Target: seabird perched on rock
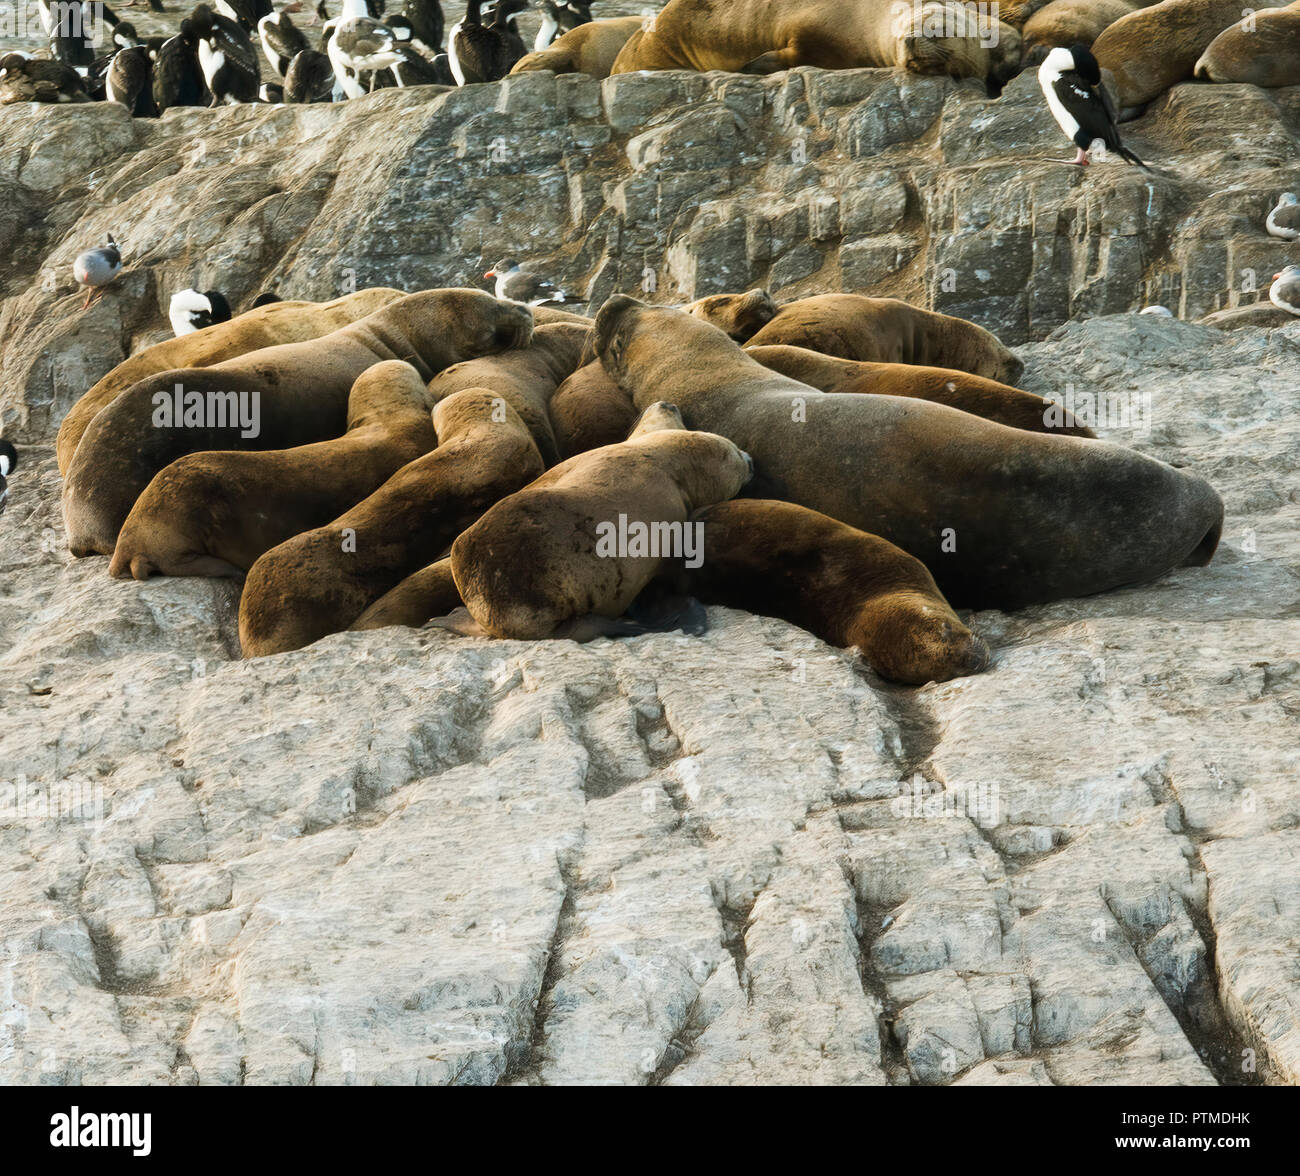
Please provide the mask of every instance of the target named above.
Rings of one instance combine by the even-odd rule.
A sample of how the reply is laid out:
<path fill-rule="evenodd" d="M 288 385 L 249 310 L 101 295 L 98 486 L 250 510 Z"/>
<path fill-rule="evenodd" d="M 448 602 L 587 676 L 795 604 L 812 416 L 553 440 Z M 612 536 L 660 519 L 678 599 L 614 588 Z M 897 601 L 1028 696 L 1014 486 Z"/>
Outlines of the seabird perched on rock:
<path fill-rule="evenodd" d="M 72 67 L 58 61 L 29 57 L 14 51 L 0 58 L 0 104 L 19 102 L 35 102 L 52 104 L 89 102 L 90 98 L 82 76 Z"/>
<path fill-rule="evenodd" d="M 1273 275 L 1273 282 L 1269 292 L 1269 300 L 1277 307 L 1293 315 L 1300 316 L 1300 265 L 1290 264 L 1281 271 Z"/>
<path fill-rule="evenodd" d="M 328 55 L 317 50 L 309 49 L 297 54 L 286 71 L 284 85 L 284 102 L 298 104 L 330 102 L 336 81 L 333 67 Z"/>
<path fill-rule="evenodd" d="M 1287 240 L 1300 240 L 1300 201 L 1296 193 L 1288 192 L 1281 195 L 1277 204 L 1269 214 L 1266 221 L 1266 227 L 1269 234 Z"/>
<path fill-rule="evenodd" d="M 133 24 L 125 21 L 120 21 L 113 27 L 112 38 L 114 45 L 118 48 L 128 48 L 143 45 L 144 41 L 140 37 Z"/>
<path fill-rule="evenodd" d="M 8 497 L 8 480 L 12 475 L 18 464 L 18 454 L 12 443 L 4 439 L 0 439 L 0 513 L 3 513 Z"/>
<path fill-rule="evenodd" d="M 69 66 L 81 70 L 88 68 L 95 59 L 95 23 L 91 15 L 91 5 L 78 0 L 62 0 L 57 6 L 41 5 L 41 24 L 46 25 L 53 53 L 56 59 Z M 102 11 L 108 19 L 108 11 L 105 5 Z M 111 17 L 110 24 L 116 23 L 117 17 Z"/>
<path fill-rule="evenodd" d="M 275 75 L 283 80 L 294 57 L 299 53 L 309 49 L 310 45 L 304 33 L 296 27 L 286 12 L 271 12 L 258 22 L 257 31 L 264 53 Z"/>
<path fill-rule="evenodd" d="M 1099 64 L 1085 45 L 1076 44 L 1072 48 L 1053 48 L 1038 69 L 1038 79 L 1051 113 L 1062 130 L 1078 149 L 1073 163 L 1084 166 L 1089 163 L 1088 152 L 1093 142 L 1100 140 L 1107 148 L 1131 163 L 1146 168 L 1145 164 L 1120 142 L 1114 105 L 1102 82 Z"/>
<path fill-rule="evenodd" d="M 210 104 L 211 99 L 198 58 L 198 38 L 189 19 L 183 19 L 177 34 L 164 42 L 158 50 L 154 70 L 154 99 L 159 110 L 175 107 L 204 107 Z"/>
<path fill-rule="evenodd" d="M 1139 313 L 1143 315 L 1148 315 L 1160 317 L 1167 317 L 1171 318 L 1175 317 L 1172 311 L 1161 305 L 1150 305 L 1141 309 Z"/>
<path fill-rule="evenodd" d="M 88 287 L 89 291 L 82 310 L 87 308 L 102 295 L 103 288 L 115 280 L 122 268 L 121 252 L 113 236 L 108 234 L 104 246 L 85 251 L 77 256 L 73 264 L 73 275 L 78 284 Z"/>
<path fill-rule="evenodd" d="M 527 7 L 528 0 L 500 0 L 495 9 L 490 23 L 484 24 L 482 18 L 483 0 L 469 0 L 464 18 L 453 27 L 448 38 L 449 65 L 458 85 L 499 80 L 507 75 L 514 64 L 523 56 L 524 46 L 518 34 L 508 27 L 515 14 Z"/>
<path fill-rule="evenodd" d="M 392 81 L 398 87 L 406 87 L 436 84 L 446 84 L 443 79 L 444 75 L 438 70 L 432 59 L 414 47 L 416 43 L 413 26 L 408 18 L 399 15 L 388 18 L 387 24 L 397 39 L 397 47 L 402 59 L 390 69 Z"/>
<path fill-rule="evenodd" d="M 153 77 L 153 65 L 145 48 L 140 45 L 120 50 L 113 56 L 105 80 L 105 92 L 107 100 L 121 104 L 131 111 L 133 117 L 156 117 L 157 111 L 152 91 Z"/>
<path fill-rule="evenodd" d="M 418 51 L 432 57 L 441 52 L 445 23 L 445 19 L 440 0 L 404 0 L 401 15 L 410 21 L 413 31 L 412 46 Z"/>
<path fill-rule="evenodd" d="M 368 16 L 365 0 L 344 0 L 343 14 L 328 26 L 329 35 L 327 50 L 337 78 L 349 98 L 361 97 L 367 90 L 358 75 L 389 69 L 403 60 L 397 36 L 390 28 Z"/>
<path fill-rule="evenodd" d="M 216 291 L 199 292 L 192 289 L 186 289 L 172 295 L 169 307 L 169 317 L 174 333 L 178 337 L 195 332 L 216 323 L 229 321 L 232 317 L 229 303 L 221 293 Z"/>
<path fill-rule="evenodd" d="M 518 262 L 508 259 L 496 263 L 493 268 L 485 273 L 484 277 L 490 279 L 495 278 L 495 298 L 521 302 L 534 306 L 550 302 L 561 303 L 579 301 L 571 298 L 561 289 L 548 280 L 524 271 Z"/>
<path fill-rule="evenodd" d="M 222 15 L 236 22 L 250 34 L 257 32 L 262 19 L 273 12 L 272 0 L 215 0 L 216 9 Z"/>
<path fill-rule="evenodd" d="M 211 106 L 258 101 L 260 86 L 260 69 L 257 54 L 248 34 L 238 22 L 219 13 L 215 13 L 205 4 L 199 4 L 189 19 L 198 43 L 198 58 L 208 88 L 212 96 Z"/>
<path fill-rule="evenodd" d="M 558 36 L 592 20 L 589 0 L 537 0 L 536 6 L 542 15 L 542 23 L 534 43 L 533 52 L 540 52 L 549 47 Z"/>

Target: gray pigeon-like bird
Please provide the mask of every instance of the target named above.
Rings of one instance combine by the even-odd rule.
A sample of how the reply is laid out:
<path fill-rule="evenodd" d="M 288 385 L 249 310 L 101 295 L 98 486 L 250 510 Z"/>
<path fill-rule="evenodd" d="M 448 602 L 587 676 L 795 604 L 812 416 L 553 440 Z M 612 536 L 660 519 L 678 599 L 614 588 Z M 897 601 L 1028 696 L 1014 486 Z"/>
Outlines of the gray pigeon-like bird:
<path fill-rule="evenodd" d="M 73 274 L 76 282 L 89 288 L 83 311 L 102 295 L 103 288 L 115 280 L 122 268 L 121 251 L 110 233 L 104 246 L 86 251 L 77 256 L 73 264 Z"/>

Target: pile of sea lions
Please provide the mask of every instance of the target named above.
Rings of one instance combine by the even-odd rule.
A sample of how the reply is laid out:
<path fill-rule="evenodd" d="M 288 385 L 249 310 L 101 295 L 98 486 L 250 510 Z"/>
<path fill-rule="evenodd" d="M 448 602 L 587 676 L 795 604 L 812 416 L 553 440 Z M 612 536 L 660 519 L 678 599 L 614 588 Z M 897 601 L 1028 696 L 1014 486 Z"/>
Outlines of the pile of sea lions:
<path fill-rule="evenodd" d="M 114 577 L 225 576 L 242 582 L 239 637 L 246 657 L 294 650 L 340 630 L 432 623 L 498 638 L 530 639 L 643 631 L 628 609 L 672 617 L 674 599 L 722 604 L 788 620 L 839 646 L 855 648 L 885 678 L 913 685 L 981 671 L 990 654 L 953 609 L 1009 608 L 1103 591 L 1211 560 L 1222 528 L 1223 502 L 1203 478 L 1102 439 L 1055 403 L 1014 387 L 1023 365 L 995 336 L 975 324 L 889 299 L 835 293 L 778 306 L 764 290 L 715 296 L 675 309 L 616 294 L 591 318 L 455 287 L 411 293 L 371 288 L 328 303 L 273 302 L 129 357 L 90 389 L 65 417 L 56 441 L 69 546 L 75 555 L 109 554 Z"/>

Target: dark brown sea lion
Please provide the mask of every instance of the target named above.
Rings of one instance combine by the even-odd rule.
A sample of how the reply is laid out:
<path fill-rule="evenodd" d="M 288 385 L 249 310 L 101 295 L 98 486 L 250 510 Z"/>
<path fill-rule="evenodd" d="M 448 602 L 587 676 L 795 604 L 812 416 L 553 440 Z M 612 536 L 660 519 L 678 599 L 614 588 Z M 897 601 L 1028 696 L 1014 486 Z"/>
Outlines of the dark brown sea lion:
<path fill-rule="evenodd" d="M 394 626 L 418 627 L 433 618 L 444 616 L 463 604 L 452 577 L 450 557 L 446 557 L 408 576 L 364 611 L 351 626 L 351 630 L 368 630 Z"/>
<path fill-rule="evenodd" d="M 145 579 L 152 574 L 241 577 L 263 553 L 304 531 L 323 525 L 374 492 L 398 469 L 433 449 L 436 443 L 424 380 L 416 369 L 403 361 L 385 361 L 369 368 L 355 381 L 348 402 L 347 432 L 340 438 L 285 450 L 200 452 L 186 455 L 160 471 L 134 505 L 120 532 L 109 570 L 115 577 Z"/>
<path fill-rule="evenodd" d="M 456 586 L 472 618 L 490 636 L 533 640 L 552 636 L 561 625 L 587 617 L 618 618 L 674 554 L 690 553 L 688 519 L 693 509 L 732 497 L 749 479 L 752 467 L 746 455 L 724 437 L 685 430 L 675 406 L 650 405 L 627 441 L 579 455 L 557 466 L 521 490 L 500 501 L 455 540 L 450 553 Z"/>
<path fill-rule="evenodd" d="M 675 587 L 703 601 L 784 619 L 839 647 L 857 647 L 874 670 L 890 680 L 916 685 L 981 672 L 989 662 L 988 648 L 956 617 L 923 563 L 888 542 L 795 504 L 771 500 L 739 499 L 698 510 L 691 519 L 702 528 L 703 554 L 699 568 L 688 570 L 677 560 L 667 577 Z"/>
<path fill-rule="evenodd" d="M 909 398 L 823 393 L 762 367 L 721 331 L 688 315 L 616 295 L 598 313 L 596 349 L 607 372 L 643 406 L 670 390 L 688 425 L 728 437 L 754 458 L 757 474 L 748 495 L 795 502 L 894 543 L 926 564 L 947 599 L 958 607 L 1014 607 L 1147 581 L 1181 565 L 1204 565 L 1213 555 L 1222 526 L 1223 503 L 1204 478 L 1104 441 L 1015 430 L 939 404 Z"/>
<path fill-rule="evenodd" d="M 112 553 L 122 522 L 157 471 L 187 453 L 201 450 L 290 448 L 340 436 L 346 428 L 348 397 L 355 379 L 376 362 L 402 358 L 428 379 L 454 362 L 527 344 L 534 321 L 527 307 L 497 300 L 483 291 L 451 289 L 409 295 L 319 339 L 267 348 L 209 366 L 160 372 L 133 385 L 97 414 L 82 438 L 64 485 L 63 505 L 70 549 L 77 555 Z"/>
<path fill-rule="evenodd" d="M 953 369 L 894 363 L 870 363 L 839 359 L 799 347 L 774 345 L 747 347 L 746 352 L 764 366 L 825 392 L 887 395 L 917 398 L 946 405 L 1015 428 L 1085 437 L 1096 437 L 1091 429 L 1079 424 L 1069 412 L 1044 398 L 989 379 Z"/>
<path fill-rule="evenodd" d="M 239 632 L 244 657 L 255 657 L 300 648 L 327 635 L 347 629 L 372 604 L 407 577 L 437 560 L 454 539 L 496 502 L 539 476 L 544 468 L 535 444 L 518 414 L 495 391 L 465 390 L 438 403 L 433 415 L 438 448 L 401 469 L 371 496 L 327 525 L 305 532 L 268 551 L 250 569 L 240 603 Z"/>
<path fill-rule="evenodd" d="M 624 441 L 636 421 L 638 413 L 630 398 L 609 377 L 598 360 L 593 360 L 577 370 L 560 385 L 550 400 L 549 414 L 561 460 L 599 447 Z"/>
<path fill-rule="evenodd" d="M 124 390 L 154 373 L 183 368 L 204 367 L 266 347 L 318 338 L 370 314 L 405 295 L 397 289 L 371 288 L 326 303 L 280 302 L 257 307 L 222 323 L 148 347 L 118 364 L 84 394 L 63 418 L 55 444 L 60 473 L 66 476 L 78 443 L 94 416 Z"/>
<path fill-rule="evenodd" d="M 868 362 L 916 364 L 950 368 L 1013 384 L 1023 371 L 1023 363 L 991 333 L 965 320 L 915 307 L 901 300 L 848 294 L 828 294 L 799 300 L 782 307 L 775 317 L 749 340 L 752 346 L 779 344 L 798 346 L 840 358 Z"/>
<path fill-rule="evenodd" d="M 615 60 L 627 41 L 646 22 L 642 16 L 627 16 L 586 22 L 564 33 L 545 49 L 526 54 L 511 70 L 511 74 L 540 71 L 551 71 L 557 74 L 580 73 L 596 78 L 608 78 Z"/>
<path fill-rule="evenodd" d="M 434 403 L 467 388 L 484 388 L 498 393 L 519 415 L 529 429 L 547 466 L 553 465 L 560 459 L 557 442 L 548 414 L 548 405 L 558 386 L 577 369 L 590 343 L 590 327 L 576 323 L 560 322 L 536 327 L 529 346 L 455 364 L 435 376 L 427 388 Z"/>
<path fill-rule="evenodd" d="M 613 74 L 650 70 L 740 71 L 765 74 L 802 66 L 836 69 L 867 67 L 902 68 L 918 73 L 1005 80 L 1014 74 L 1020 55 L 1020 34 L 1012 27 L 962 5 L 934 0 L 791 0 L 779 4 L 766 0 L 672 0 L 622 48 L 611 70 Z"/>

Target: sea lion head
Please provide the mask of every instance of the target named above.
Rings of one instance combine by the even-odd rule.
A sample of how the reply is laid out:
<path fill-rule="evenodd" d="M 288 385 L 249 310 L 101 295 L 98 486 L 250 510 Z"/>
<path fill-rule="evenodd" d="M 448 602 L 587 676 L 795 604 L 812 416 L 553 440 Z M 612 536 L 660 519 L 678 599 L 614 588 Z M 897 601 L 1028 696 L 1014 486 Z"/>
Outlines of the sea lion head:
<path fill-rule="evenodd" d="M 989 666 L 990 655 L 987 645 L 963 624 L 941 598 L 923 592 L 903 590 L 872 599 L 864 605 L 858 619 L 850 628 L 850 643 L 858 647 L 869 664 L 885 678 L 912 685 L 944 681 L 981 672 Z"/>
<path fill-rule="evenodd" d="M 745 343 L 777 314 L 777 307 L 770 293 L 764 289 L 754 289 L 742 294 L 723 294 L 704 297 L 686 306 L 685 311 L 724 330 L 735 341 Z"/>
<path fill-rule="evenodd" d="M 489 292 L 467 288 L 431 291 L 411 296 L 395 305 L 408 314 L 414 310 L 418 315 L 416 327 L 450 345 L 452 349 L 465 356 L 485 355 L 530 345 L 534 324 L 532 312 L 525 304 L 507 300 L 498 300 Z"/>
<path fill-rule="evenodd" d="M 627 343 L 637 316 L 650 309 L 645 303 L 626 295 L 619 294 L 611 297 L 602 305 L 595 318 L 594 343 L 596 353 L 608 373 L 617 381 L 624 357 Z"/>
<path fill-rule="evenodd" d="M 904 4 L 895 16 L 896 63 L 912 73 L 945 76 L 958 79 L 970 77 L 984 79 L 998 89 L 1018 72 L 1021 54 L 1021 37 L 1014 28 L 970 6 L 946 2 L 928 2 L 920 5 Z"/>

